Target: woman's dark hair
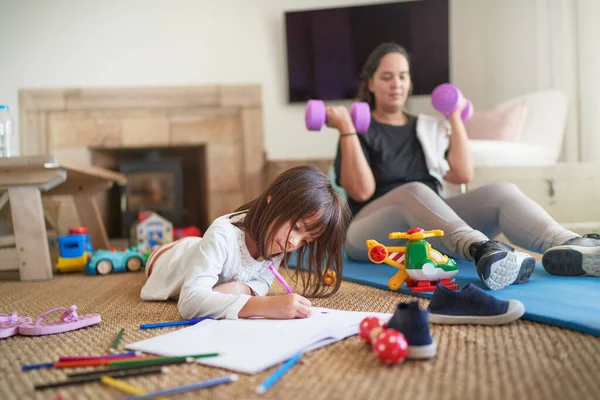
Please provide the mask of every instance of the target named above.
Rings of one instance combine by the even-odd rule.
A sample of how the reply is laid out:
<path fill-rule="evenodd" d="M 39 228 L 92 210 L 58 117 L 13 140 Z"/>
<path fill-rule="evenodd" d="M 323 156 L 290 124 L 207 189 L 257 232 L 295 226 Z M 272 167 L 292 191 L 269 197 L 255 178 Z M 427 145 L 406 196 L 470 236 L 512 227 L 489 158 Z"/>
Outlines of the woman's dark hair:
<path fill-rule="evenodd" d="M 342 275 L 342 252 L 345 235 L 351 216 L 347 201 L 335 190 L 327 176 L 315 167 L 309 166 L 300 166 L 288 170 L 279 175 L 259 197 L 236 210 L 236 214 L 245 213 L 245 217 L 233 224 L 247 232 L 256 243 L 260 256 L 266 259 L 271 259 L 267 253 L 276 233 L 285 224 L 291 220 L 293 227 L 299 219 L 304 219 L 307 231 L 317 238 L 296 251 L 297 266 L 292 278 L 296 281 L 301 278 L 304 295 L 310 297 L 326 297 L 335 293 L 339 288 Z M 331 287 L 324 284 L 325 274 L 330 271 L 335 272 L 337 277 L 335 285 Z M 287 267 L 290 253 L 286 253 L 281 265 Z"/>
<path fill-rule="evenodd" d="M 357 101 L 366 102 L 369 104 L 371 110 L 375 109 L 375 99 L 373 94 L 368 87 L 369 79 L 371 79 L 378 68 L 383 57 L 391 53 L 399 53 L 406 57 L 406 58 L 410 66 L 410 57 L 405 48 L 393 42 L 387 42 L 381 44 L 374 49 L 366 59 L 359 77 L 360 81 L 357 97 Z M 410 90 L 412 93 L 412 84 Z"/>

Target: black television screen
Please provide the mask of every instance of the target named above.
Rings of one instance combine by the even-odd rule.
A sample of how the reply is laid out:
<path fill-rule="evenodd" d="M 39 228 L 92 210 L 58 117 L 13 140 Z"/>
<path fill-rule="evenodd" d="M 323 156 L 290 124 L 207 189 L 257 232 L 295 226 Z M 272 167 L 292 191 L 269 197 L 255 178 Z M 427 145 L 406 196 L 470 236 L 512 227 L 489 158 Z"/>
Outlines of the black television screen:
<path fill-rule="evenodd" d="M 312 99 L 333 100 L 350 99 L 356 96 L 360 71 L 364 62 L 372 50 L 382 42 L 393 41 L 405 47 L 411 58 L 411 71 L 414 95 L 429 94 L 438 85 L 449 81 L 449 0 L 423 0 L 316 10 L 285 12 L 285 21 L 287 48 L 288 89 L 290 102 L 302 102 Z"/>

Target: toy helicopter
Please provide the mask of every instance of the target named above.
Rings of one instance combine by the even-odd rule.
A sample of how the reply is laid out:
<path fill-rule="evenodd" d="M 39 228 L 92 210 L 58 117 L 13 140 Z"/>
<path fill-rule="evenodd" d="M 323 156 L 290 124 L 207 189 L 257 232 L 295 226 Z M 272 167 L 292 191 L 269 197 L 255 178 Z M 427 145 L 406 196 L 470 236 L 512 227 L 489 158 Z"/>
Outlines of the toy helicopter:
<path fill-rule="evenodd" d="M 459 287 L 453 282 L 458 272 L 456 262 L 452 259 L 432 248 L 425 238 L 444 235 L 443 230 L 434 230 L 426 231 L 421 228 L 416 227 L 404 232 L 394 232 L 389 235 L 389 239 L 409 239 L 405 246 L 385 246 L 374 240 L 367 240 L 368 256 L 372 262 L 378 264 L 385 263 L 400 270 L 388 281 L 388 287 L 394 291 L 400 288 L 404 282 L 415 292 L 423 292 L 434 291 L 438 283 L 456 291 Z"/>

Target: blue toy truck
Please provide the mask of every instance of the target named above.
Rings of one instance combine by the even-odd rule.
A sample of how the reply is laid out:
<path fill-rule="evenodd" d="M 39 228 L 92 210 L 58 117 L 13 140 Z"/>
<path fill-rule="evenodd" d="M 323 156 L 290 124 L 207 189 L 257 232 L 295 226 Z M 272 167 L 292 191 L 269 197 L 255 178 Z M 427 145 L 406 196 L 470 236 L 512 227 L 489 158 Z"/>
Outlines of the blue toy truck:
<path fill-rule="evenodd" d="M 92 255 L 93 250 L 89 236 L 85 227 L 80 227 L 76 228 L 71 228 L 68 235 L 66 235 L 56 238 L 59 246 L 59 255 L 56 266 L 56 269 L 61 272 L 79 272 L 83 271 Z"/>

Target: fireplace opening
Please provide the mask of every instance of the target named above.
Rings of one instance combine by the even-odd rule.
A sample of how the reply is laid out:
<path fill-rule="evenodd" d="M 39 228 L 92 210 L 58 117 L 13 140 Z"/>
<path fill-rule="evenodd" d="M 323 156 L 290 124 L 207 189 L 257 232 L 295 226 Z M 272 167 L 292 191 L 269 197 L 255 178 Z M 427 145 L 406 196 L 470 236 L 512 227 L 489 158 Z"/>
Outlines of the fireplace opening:
<path fill-rule="evenodd" d="M 156 212 L 168 220 L 175 226 L 184 226 L 184 216 L 187 212 L 183 205 L 183 169 L 181 157 L 165 157 L 161 155 L 159 150 L 150 150 L 141 157 L 122 159 L 118 160 L 118 170 L 128 178 L 128 185 L 120 188 L 120 219 L 121 235 L 125 237 L 134 223 L 138 220 L 138 216 L 141 212 L 150 211 Z"/>
<path fill-rule="evenodd" d="M 182 146 L 176 147 L 125 148 L 114 149 L 100 148 L 91 149 L 93 164 L 114 169 L 124 174 L 129 181 L 126 187 L 114 187 L 109 191 L 100 206 L 109 238 L 126 238 L 130 236 L 130 229 L 138 220 L 138 214 L 150 211 L 157 213 L 171 222 L 174 228 L 194 226 L 204 232 L 208 226 L 208 215 L 205 164 L 205 146 Z"/>

